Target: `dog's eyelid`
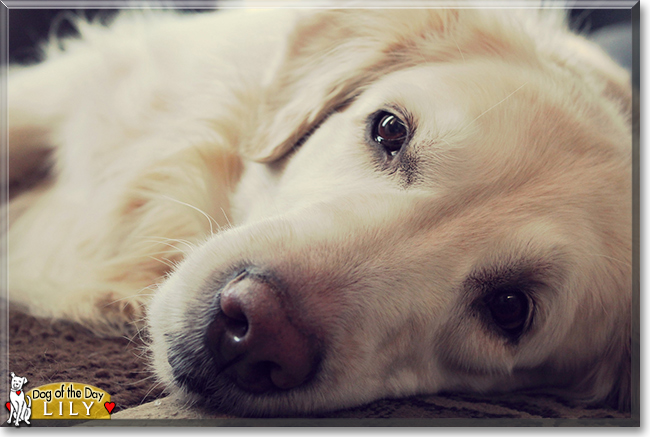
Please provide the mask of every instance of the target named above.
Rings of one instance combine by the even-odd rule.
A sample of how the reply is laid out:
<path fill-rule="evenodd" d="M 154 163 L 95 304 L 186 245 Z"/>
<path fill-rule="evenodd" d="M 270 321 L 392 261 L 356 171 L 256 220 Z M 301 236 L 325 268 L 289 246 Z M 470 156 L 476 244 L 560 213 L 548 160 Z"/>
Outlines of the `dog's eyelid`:
<path fill-rule="evenodd" d="M 411 138 L 415 128 L 415 118 L 413 114 L 407 109 L 404 106 L 396 104 L 387 104 L 382 108 L 375 112 L 374 115 L 382 111 L 389 112 L 394 114 L 398 116 L 405 125 L 409 131 Z"/>
<path fill-rule="evenodd" d="M 391 103 L 387 103 L 377 107 L 374 111 L 369 113 L 365 119 L 365 125 L 371 125 L 378 115 L 385 112 L 393 114 L 400 119 L 409 131 L 410 137 L 411 137 L 416 128 L 416 118 L 414 114 L 402 105 Z"/>
<path fill-rule="evenodd" d="M 486 289 L 504 286 L 517 286 L 528 289 L 533 292 L 542 288 L 550 287 L 564 276 L 563 270 L 557 262 L 563 260 L 555 255 L 544 257 L 539 256 L 534 258 L 522 257 L 515 260 L 511 259 L 507 262 L 499 262 L 488 265 L 484 265 L 473 268 L 464 281 L 465 288 L 472 289 Z"/>
<path fill-rule="evenodd" d="M 500 270 L 480 271 L 470 274 L 465 281 L 466 288 L 477 290 L 482 290 L 488 292 L 492 290 L 509 288 L 508 289 L 534 290 L 545 286 L 543 279 L 533 272 L 527 269 L 506 269 Z"/>

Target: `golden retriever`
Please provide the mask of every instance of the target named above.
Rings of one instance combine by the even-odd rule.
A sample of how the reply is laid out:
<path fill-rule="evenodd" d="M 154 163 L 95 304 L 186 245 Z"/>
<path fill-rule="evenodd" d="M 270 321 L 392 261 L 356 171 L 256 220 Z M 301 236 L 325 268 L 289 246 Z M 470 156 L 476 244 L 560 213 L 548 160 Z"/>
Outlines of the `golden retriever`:
<path fill-rule="evenodd" d="M 447 391 L 501 391 L 552 387 L 581 402 L 607 403 L 625 409 L 630 404 L 631 258 L 631 91 L 628 74 L 585 38 L 569 33 L 560 16 L 548 10 L 410 9 L 279 9 L 275 10 L 235 10 L 196 15 L 125 13 L 109 27 L 79 23 L 81 38 L 64 41 L 65 49 L 50 48 L 46 61 L 30 67 L 12 67 L 9 75 L 10 181 L 20 181 L 46 156 L 52 164 L 50 178 L 11 201 L 8 255 L 10 300 L 36 315 L 78 321 L 102 334 L 118 334 L 146 316 L 156 373 L 169 388 L 215 408 L 243 415 L 303 414 L 360 404 L 381 398 Z"/>

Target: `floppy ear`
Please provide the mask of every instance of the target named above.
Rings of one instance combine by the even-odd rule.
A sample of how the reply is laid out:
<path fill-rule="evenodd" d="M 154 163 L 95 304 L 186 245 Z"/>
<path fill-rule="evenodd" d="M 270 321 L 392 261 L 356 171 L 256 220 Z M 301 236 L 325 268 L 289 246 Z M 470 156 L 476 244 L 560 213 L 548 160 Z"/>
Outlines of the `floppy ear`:
<path fill-rule="evenodd" d="M 279 159 L 333 111 L 354 99 L 363 87 L 375 81 L 379 76 L 407 65 L 413 61 L 413 56 L 405 56 L 404 44 L 409 44 L 413 38 L 404 38 L 403 34 L 407 33 L 425 37 L 418 30 L 423 29 L 429 34 L 443 31 L 456 17 L 456 12 L 447 10 L 416 11 L 402 10 L 356 10 L 342 9 L 306 13 L 300 20 L 289 38 L 283 57 L 266 88 L 259 114 L 257 129 L 250 139 L 242 145 L 241 154 L 247 158 L 261 162 L 269 162 Z M 394 19 L 396 15 L 408 14 L 409 20 Z M 406 27 L 395 23 L 411 23 Z M 414 57 L 422 63 L 422 55 Z"/>
<path fill-rule="evenodd" d="M 24 377 L 22 378 L 23 382 L 23 385 L 27 384 L 28 381 L 26 377 Z"/>
<path fill-rule="evenodd" d="M 610 395 L 611 403 L 615 405 L 620 411 L 630 411 L 632 402 L 632 367 L 631 344 L 626 344 L 623 355 L 621 359 L 621 364 L 620 379 Z"/>
<path fill-rule="evenodd" d="M 616 374 L 618 377 L 608 397 L 609 403 L 622 411 L 631 411 L 632 403 L 638 404 L 639 400 L 638 397 L 639 389 L 634 390 L 633 385 L 633 378 L 638 385 L 639 378 L 638 367 L 633 371 L 632 348 L 639 352 L 640 336 L 638 326 L 632 326 L 633 311 L 630 311 L 629 317 L 624 322 L 623 337 L 619 347 L 619 368 Z M 634 303 L 638 306 L 638 300 Z"/>
<path fill-rule="evenodd" d="M 612 60 L 596 43 L 587 40 L 583 37 L 573 36 L 565 44 L 567 58 L 561 61 L 570 68 L 579 72 L 585 83 L 598 90 L 600 95 L 615 103 L 622 114 L 631 120 L 632 114 L 632 97 L 631 74 Z"/>
<path fill-rule="evenodd" d="M 578 381 L 577 392 L 584 391 L 587 395 L 586 399 L 598 402 L 602 401 L 611 407 L 623 411 L 630 411 L 632 402 L 632 361 L 631 357 L 632 343 L 632 338 L 630 334 L 631 320 L 621 321 L 622 328 L 619 336 L 612 338 L 591 371 L 583 373 L 582 379 Z"/>
<path fill-rule="evenodd" d="M 609 371 L 609 375 L 604 372 L 597 372 L 598 377 L 596 379 L 597 384 L 602 382 L 599 377 L 603 377 L 613 381 L 611 388 L 604 401 L 612 407 L 622 411 L 630 411 L 632 402 L 632 373 L 631 340 L 628 336 L 618 347 L 612 347 L 615 351 L 616 356 L 611 356 L 607 354 L 602 361 L 612 360 L 612 365 Z M 606 368 L 609 367 L 605 362 L 602 367 Z"/>

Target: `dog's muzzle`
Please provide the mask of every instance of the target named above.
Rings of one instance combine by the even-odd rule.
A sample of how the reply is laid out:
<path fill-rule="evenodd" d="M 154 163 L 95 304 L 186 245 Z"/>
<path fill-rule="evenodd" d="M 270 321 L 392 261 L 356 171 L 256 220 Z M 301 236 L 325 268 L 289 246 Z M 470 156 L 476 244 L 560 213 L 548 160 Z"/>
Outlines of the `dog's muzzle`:
<path fill-rule="evenodd" d="M 216 370 L 226 376 L 242 390 L 253 393 L 261 393 L 278 390 L 288 390 L 302 385 L 314 376 L 320 361 L 320 348 L 317 341 L 301 327 L 296 325 L 294 314 L 295 310 L 289 297 L 280 286 L 266 275 L 255 274 L 245 271 L 225 285 L 216 301 L 217 310 L 205 333 L 205 346 L 210 353 Z"/>

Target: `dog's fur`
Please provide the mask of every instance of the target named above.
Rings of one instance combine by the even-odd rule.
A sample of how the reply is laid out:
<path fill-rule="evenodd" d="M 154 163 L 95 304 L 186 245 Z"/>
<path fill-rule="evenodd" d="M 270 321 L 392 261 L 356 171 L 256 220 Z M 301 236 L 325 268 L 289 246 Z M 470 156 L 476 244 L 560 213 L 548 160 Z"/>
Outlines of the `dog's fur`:
<path fill-rule="evenodd" d="M 10 409 L 8 423 L 10 424 L 13 417 L 15 426 L 19 426 L 19 424 L 22 420 L 25 424 L 30 424 L 29 420 L 31 416 L 31 398 L 25 394 L 23 387 L 28 381 L 26 377 L 21 377 L 17 376 L 12 372 L 10 375 L 11 379 L 10 398 Z"/>
<path fill-rule="evenodd" d="M 11 300 L 37 315 L 76 320 L 102 333 L 121 333 L 131 321 L 141 319 L 153 293 L 147 316 L 157 374 L 169 386 L 239 414 L 268 415 L 311 412 L 353 405 L 381 398 L 444 391 L 497 391 L 557 386 L 576 399 L 629 408 L 631 304 L 631 92 L 627 74 L 584 38 L 571 34 L 556 15 L 546 11 L 480 10 L 287 10 L 233 11 L 190 16 L 125 14 L 109 28 L 80 23 L 81 40 L 67 40 L 65 51 L 51 50 L 44 64 L 12 68 L 9 79 L 10 179 L 17 182 L 35 167 L 34 156 L 49 155 L 53 166 L 50 179 L 10 202 L 9 285 Z M 216 295 L 233 274 L 248 265 L 265 270 L 282 283 L 288 318 L 320 344 L 323 354 L 315 376 L 297 387 L 253 395 L 213 369 L 204 341 Z M 485 301 L 503 286 L 526 295 L 532 312 L 522 334 L 512 338 L 496 326 Z M 380 109 L 400 114 L 410 126 L 408 144 L 392 159 L 372 137 L 372 118 Z"/>

